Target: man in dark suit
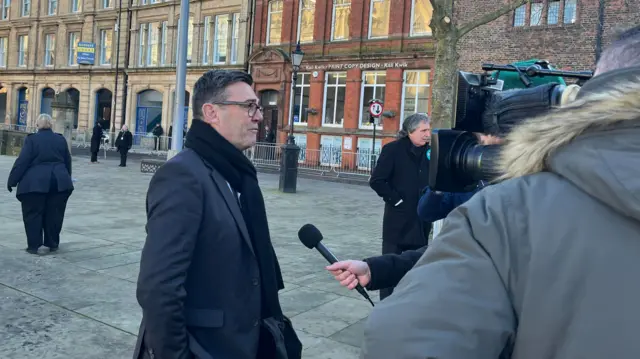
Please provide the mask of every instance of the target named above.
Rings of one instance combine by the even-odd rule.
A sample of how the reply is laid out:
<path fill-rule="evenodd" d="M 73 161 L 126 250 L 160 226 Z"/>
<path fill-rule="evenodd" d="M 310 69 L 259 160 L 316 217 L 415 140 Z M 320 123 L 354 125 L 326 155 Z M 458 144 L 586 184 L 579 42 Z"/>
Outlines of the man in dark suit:
<path fill-rule="evenodd" d="M 37 254 L 38 248 L 44 245 L 49 248 L 52 252 L 58 249 L 60 237 L 67 201 L 74 188 L 71 176 L 72 166 L 70 153 L 65 138 L 51 130 L 52 120 L 48 114 L 41 114 L 35 122 L 39 132 L 27 136 L 20 154 L 16 160 L 8 178 L 8 191 L 12 192 L 12 187 L 18 187 L 16 195 L 22 206 L 23 217 L 28 245 L 26 251 L 32 254 Z"/>
<path fill-rule="evenodd" d="M 123 125 L 121 130 L 118 135 L 115 144 L 117 150 L 120 154 L 121 161 L 119 167 L 126 167 L 127 155 L 132 146 L 132 135 L 128 129 L 127 125 Z"/>
<path fill-rule="evenodd" d="M 427 245 L 431 224 L 423 222 L 417 217 L 417 207 L 421 192 L 428 184 L 429 164 L 428 154 L 431 131 L 429 118 L 424 114 L 414 114 L 405 119 L 399 139 L 383 147 L 376 166 L 373 171 L 370 180 L 370 187 L 385 201 L 384 218 L 383 216 L 382 254 L 394 253 L 399 254 L 408 250 L 414 250 Z M 393 288 L 380 289 L 380 298 L 384 299 L 392 293 Z"/>
<path fill-rule="evenodd" d="M 98 162 L 97 158 L 103 133 L 103 129 L 101 124 L 98 121 L 94 126 L 92 133 L 90 149 L 91 157 L 91 163 L 96 163 Z"/>
<path fill-rule="evenodd" d="M 301 345 L 289 321 L 282 313 L 277 292 L 284 287 L 276 255 L 271 243 L 264 204 L 255 169 L 242 151 L 255 144 L 259 122 L 263 119 L 262 109 L 252 88 L 251 76 L 241 71 L 213 70 L 206 73 L 196 82 L 192 100 L 194 116 L 184 149 L 159 169 L 151 180 L 147 196 L 147 237 L 142 253 L 137 289 L 137 299 L 144 312 L 134 358 L 182 359 L 187 358 L 218 359 L 296 359 L 301 357 Z"/>

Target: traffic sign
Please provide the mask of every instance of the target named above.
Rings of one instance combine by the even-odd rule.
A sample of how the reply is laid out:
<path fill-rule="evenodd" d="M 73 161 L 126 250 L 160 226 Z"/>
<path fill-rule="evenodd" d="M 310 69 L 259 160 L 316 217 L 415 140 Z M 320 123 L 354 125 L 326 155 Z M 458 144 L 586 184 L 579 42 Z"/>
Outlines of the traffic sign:
<path fill-rule="evenodd" d="M 371 102 L 369 106 L 369 111 L 372 117 L 380 117 L 383 111 L 383 107 L 382 103 L 378 102 Z"/>

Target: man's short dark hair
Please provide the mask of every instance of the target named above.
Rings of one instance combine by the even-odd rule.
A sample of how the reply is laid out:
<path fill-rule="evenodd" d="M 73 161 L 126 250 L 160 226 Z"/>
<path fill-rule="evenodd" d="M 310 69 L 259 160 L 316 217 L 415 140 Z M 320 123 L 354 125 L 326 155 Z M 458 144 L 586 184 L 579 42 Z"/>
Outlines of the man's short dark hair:
<path fill-rule="evenodd" d="M 193 89 L 192 105 L 193 115 L 193 119 L 203 119 L 202 108 L 202 104 L 225 101 L 227 96 L 225 92 L 226 88 L 231 85 L 238 82 L 244 82 L 251 86 L 253 82 L 252 76 L 245 72 L 234 70 L 210 70 L 202 75 L 196 82 Z"/>
<path fill-rule="evenodd" d="M 640 24 L 619 34 L 611 45 L 605 49 L 600 58 L 597 65 L 597 73 L 599 74 L 615 70 L 629 67 L 640 66 Z"/>

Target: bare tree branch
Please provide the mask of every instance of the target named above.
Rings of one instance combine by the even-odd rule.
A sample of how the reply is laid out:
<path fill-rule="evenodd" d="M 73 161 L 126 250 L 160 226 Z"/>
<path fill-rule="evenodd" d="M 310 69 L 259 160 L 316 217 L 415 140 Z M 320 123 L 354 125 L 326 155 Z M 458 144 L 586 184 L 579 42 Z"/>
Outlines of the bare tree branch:
<path fill-rule="evenodd" d="M 482 16 L 458 28 L 458 38 L 461 38 L 469 32 L 474 29 L 482 25 L 489 23 L 510 12 L 514 10 L 524 4 L 531 2 L 531 0 L 509 0 L 509 3 L 503 7 Z"/>

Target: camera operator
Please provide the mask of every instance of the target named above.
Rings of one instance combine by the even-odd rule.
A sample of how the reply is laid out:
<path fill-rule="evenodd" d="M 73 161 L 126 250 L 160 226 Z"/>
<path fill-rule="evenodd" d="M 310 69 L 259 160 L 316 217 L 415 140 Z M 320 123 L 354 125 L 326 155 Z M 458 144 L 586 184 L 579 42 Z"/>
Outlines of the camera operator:
<path fill-rule="evenodd" d="M 400 133 L 399 139 L 383 147 L 376 166 L 373 171 L 370 180 L 370 186 L 385 202 L 382 241 L 382 254 L 392 253 L 399 254 L 407 250 L 414 250 L 426 245 L 431 227 L 431 223 L 422 223 L 418 218 L 416 210 L 421 191 L 428 184 L 429 174 L 429 161 L 427 156 L 431 134 L 430 120 L 427 115 L 418 113 L 407 117 L 403 123 L 403 129 Z M 393 287 L 380 290 L 380 300 L 390 295 L 393 291 Z"/>
<path fill-rule="evenodd" d="M 549 358 L 559 359 L 636 358 L 640 352 L 640 344 L 635 334 L 640 323 L 640 287 L 636 285 L 640 266 L 640 33 L 637 28 L 613 43 L 602 53 L 595 76 L 584 84 L 575 102 L 517 126 L 508 136 L 500 157 L 501 183 L 487 187 L 448 215 L 439 237 L 400 282 L 393 295 L 376 306 L 366 324 L 361 358 L 370 359 L 439 357 L 487 359 L 506 358 L 528 359 Z"/>
<path fill-rule="evenodd" d="M 375 257 L 368 258 L 362 261 L 356 260 L 348 260 L 340 261 L 326 267 L 340 284 L 351 290 L 359 283 L 368 290 L 378 290 L 389 287 L 395 287 L 405 274 L 415 265 L 427 248 L 426 245 L 418 249 L 405 251 L 400 254 L 393 253 Z M 480 183 L 475 191 L 455 193 L 433 191 L 428 188 L 420 198 L 417 210 L 419 219 L 424 222 L 431 223 L 443 219 L 454 209 L 468 200 L 476 193 L 484 187 L 484 183 Z M 493 135 L 477 133 L 477 137 L 482 145 L 494 145 L 502 143 L 502 138 Z"/>

